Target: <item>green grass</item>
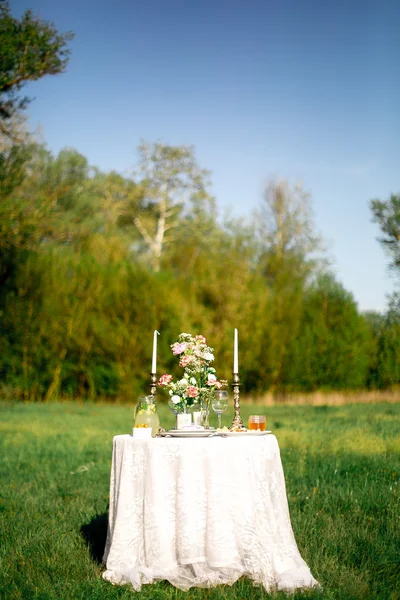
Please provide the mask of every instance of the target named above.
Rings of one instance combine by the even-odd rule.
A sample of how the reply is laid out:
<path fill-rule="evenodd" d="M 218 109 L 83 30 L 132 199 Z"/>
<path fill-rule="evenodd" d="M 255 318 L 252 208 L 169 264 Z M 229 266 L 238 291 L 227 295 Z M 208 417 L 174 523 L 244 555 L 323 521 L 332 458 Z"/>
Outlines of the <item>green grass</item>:
<path fill-rule="evenodd" d="M 5 599 L 70 600 L 152 599 L 169 600 L 287 598 L 283 593 L 269 595 L 243 578 L 232 587 L 224 586 L 209 590 L 193 589 L 185 594 L 165 582 L 143 587 L 141 593 L 134 593 L 129 586 L 115 587 L 101 579 L 102 566 L 100 562 L 105 540 L 112 441 L 113 435 L 130 431 L 133 418 L 133 407 L 87 404 L 17 404 L 0 404 L 1 485 L 0 494 L 1 531 L 0 578 L 0 597 Z M 264 412 L 280 443 L 294 533 L 302 555 L 322 585 L 322 590 L 294 594 L 292 598 L 400 600 L 400 484 L 400 404 L 376 404 L 333 407 L 243 407 L 242 417 L 254 412 Z M 164 405 L 159 407 L 162 423 L 167 427 L 172 426 L 172 416 Z M 224 416 L 225 423 L 233 417 L 231 413 Z"/>

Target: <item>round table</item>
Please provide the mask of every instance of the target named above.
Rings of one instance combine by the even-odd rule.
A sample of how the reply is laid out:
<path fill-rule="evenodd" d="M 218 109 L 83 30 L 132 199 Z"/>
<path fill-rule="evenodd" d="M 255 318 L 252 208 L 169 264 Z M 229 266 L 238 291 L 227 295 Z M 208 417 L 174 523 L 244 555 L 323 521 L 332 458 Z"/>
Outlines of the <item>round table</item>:
<path fill-rule="evenodd" d="M 278 442 L 274 435 L 252 436 L 239 434 L 235 437 L 134 439 L 131 435 L 114 436 L 110 488 L 109 523 L 104 559 L 107 568 L 102 577 L 115 584 L 130 583 L 136 591 L 144 584 L 164 579 L 183 591 L 193 587 L 209 587 L 221 584 L 232 584 L 244 575 L 269 591 L 275 589 L 290 591 L 299 588 L 310 588 L 318 585 L 300 554 L 293 535 L 288 508 L 284 478 Z"/>

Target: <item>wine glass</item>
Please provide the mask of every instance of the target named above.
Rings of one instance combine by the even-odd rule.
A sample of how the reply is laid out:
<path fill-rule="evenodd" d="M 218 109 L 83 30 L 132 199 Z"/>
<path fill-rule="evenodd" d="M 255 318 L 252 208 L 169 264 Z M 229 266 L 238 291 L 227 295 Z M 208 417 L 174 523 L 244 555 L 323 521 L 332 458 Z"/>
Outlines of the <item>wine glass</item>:
<path fill-rule="evenodd" d="M 228 405 L 228 392 L 224 390 L 215 390 L 213 398 L 211 404 L 214 411 L 218 416 L 218 428 L 221 429 L 222 427 L 222 413 L 227 409 Z"/>

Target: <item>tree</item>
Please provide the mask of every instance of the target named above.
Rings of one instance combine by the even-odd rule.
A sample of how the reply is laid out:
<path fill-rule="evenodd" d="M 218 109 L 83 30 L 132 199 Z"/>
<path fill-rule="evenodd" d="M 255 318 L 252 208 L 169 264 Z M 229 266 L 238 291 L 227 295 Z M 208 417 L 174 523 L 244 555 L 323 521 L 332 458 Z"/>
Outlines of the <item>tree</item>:
<path fill-rule="evenodd" d="M 388 298 L 388 309 L 385 315 L 381 317 L 380 327 L 376 331 L 377 348 L 376 374 L 374 383 L 379 387 L 384 389 L 393 388 L 400 385 L 400 294 L 395 292 Z"/>
<path fill-rule="evenodd" d="M 379 225 L 383 234 L 378 240 L 391 259 L 390 266 L 393 269 L 400 269 L 400 195 L 392 195 L 389 200 L 383 201 L 375 199 L 371 201 L 370 206 L 373 213 L 373 221 Z"/>
<path fill-rule="evenodd" d="M 353 297 L 329 272 L 317 277 L 305 291 L 301 321 L 296 340 L 290 347 L 286 362 L 286 376 L 290 389 L 302 389 L 306 391 L 321 389 L 353 389 L 365 387 L 370 359 L 370 330 L 364 317 L 360 315 Z"/>
<path fill-rule="evenodd" d="M 278 272 L 285 261 L 294 259 L 303 261 L 306 267 L 306 259 L 320 248 L 320 239 L 315 233 L 311 206 L 309 196 L 299 184 L 292 187 L 286 180 L 270 181 L 264 193 L 264 201 L 260 210 L 256 215 L 261 258 L 265 263 L 265 274 L 273 276 Z"/>
<path fill-rule="evenodd" d="M 17 94 L 28 81 L 35 81 L 46 75 L 54 75 L 64 72 L 68 62 L 70 51 L 67 46 L 67 42 L 71 40 L 74 35 L 70 32 L 60 35 L 52 23 L 40 19 L 34 16 L 31 10 L 27 10 L 20 19 L 15 19 L 11 14 L 8 0 L 0 0 L 0 135 L 8 137 L 16 137 L 15 122 L 20 112 L 25 109 L 30 101 L 28 97 L 22 97 Z"/>
<path fill-rule="evenodd" d="M 133 221 L 141 235 L 150 257 L 151 263 L 155 272 L 159 271 L 163 252 L 166 244 L 170 243 L 174 238 L 172 231 L 179 223 L 178 217 L 184 215 L 190 205 L 196 210 L 205 205 L 210 210 L 214 210 L 214 201 L 207 191 L 209 172 L 199 168 L 195 159 L 193 147 L 164 145 L 158 142 L 151 144 L 142 141 L 139 147 L 139 166 L 141 177 L 140 185 L 142 190 L 141 210 L 134 215 Z"/>
<path fill-rule="evenodd" d="M 309 198 L 300 185 L 292 187 L 286 180 L 270 181 L 266 189 L 261 209 L 256 215 L 255 231 L 258 242 L 258 268 L 265 279 L 271 296 L 268 312 L 264 319 L 264 329 L 263 337 L 266 342 L 260 351 L 259 362 L 263 367 L 262 379 L 268 382 L 272 389 L 279 389 L 285 378 L 284 371 L 288 352 L 295 339 L 300 326 L 305 285 L 315 269 L 317 253 L 320 249 L 320 241 L 314 230 L 314 226 Z"/>
<path fill-rule="evenodd" d="M 400 294 L 396 291 L 389 299 L 389 307 L 384 319 L 384 324 L 376 337 L 378 345 L 375 374 L 374 378 L 378 386 L 385 389 L 400 384 Z M 371 201 L 370 206 L 373 213 L 373 219 L 380 227 L 382 235 L 378 240 L 390 259 L 389 268 L 400 274 L 400 194 L 396 195 L 392 194 L 388 200 L 384 201 L 375 199 Z"/>
<path fill-rule="evenodd" d="M 25 198 L 19 192 L 19 188 L 29 173 L 30 163 L 38 156 L 37 147 L 28 136 L 24 124 L 23 111 L 31 100 L 27 97 L 20 97 L 18 93 L 26 82 L 36 80 L 48 74 L 58 74 L 65 70 L 69 55 L 67 43 L 72 37 L 72 33 L 59 34 L 54 25 L 33 16 L 32 11 L 27 10 L 19 20 L 11 15 L 8 0 L 0 0 L 0 197 L 0 277 L 9 275 L 16 253 L 27 248 L 37 241 L 36 225 L 42 219 L 44 207 L 38 197 Z"/>

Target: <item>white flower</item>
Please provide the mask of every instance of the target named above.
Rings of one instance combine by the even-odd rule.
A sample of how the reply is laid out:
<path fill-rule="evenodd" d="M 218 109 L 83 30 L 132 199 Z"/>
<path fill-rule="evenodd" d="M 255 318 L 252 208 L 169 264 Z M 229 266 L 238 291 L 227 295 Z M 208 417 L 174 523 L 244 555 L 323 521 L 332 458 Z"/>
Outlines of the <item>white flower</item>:
<path fill-rule="evenodd" d="M 206 352 L 201 356 L 207 361 L 213 361 L 214 359 L 214 355 L 212 353 Z"/>
<path fill-rule="evenodd" d="M 193 377 L 190 378 L 190 382 L 192 385 L 196 385 L 197 383 L 196 379 Z"/>
<path fill-rule="evenodd" d="M 173 391 L 171 388 L 169 391 L 169 395 L 172 396 L 173 395 Z"/>
<path fill-rule="evenodd" d="M 187 387 L 188 383 L 187 379 L 184 378 L 180 380 L 179 383 L 181 385 Z"/>
<path fill-rule="evenodd" d="M 208 382 L 211 383 L 217 381 L 217 377 L 213 374 L 209 373 L 208 376 Z"/>
<path fill-rule="evenodd" d="M 181 400 L 180 396 L 176 395 L 173 395 L 171 399 L 174 404 L 178 404 Z"/>

